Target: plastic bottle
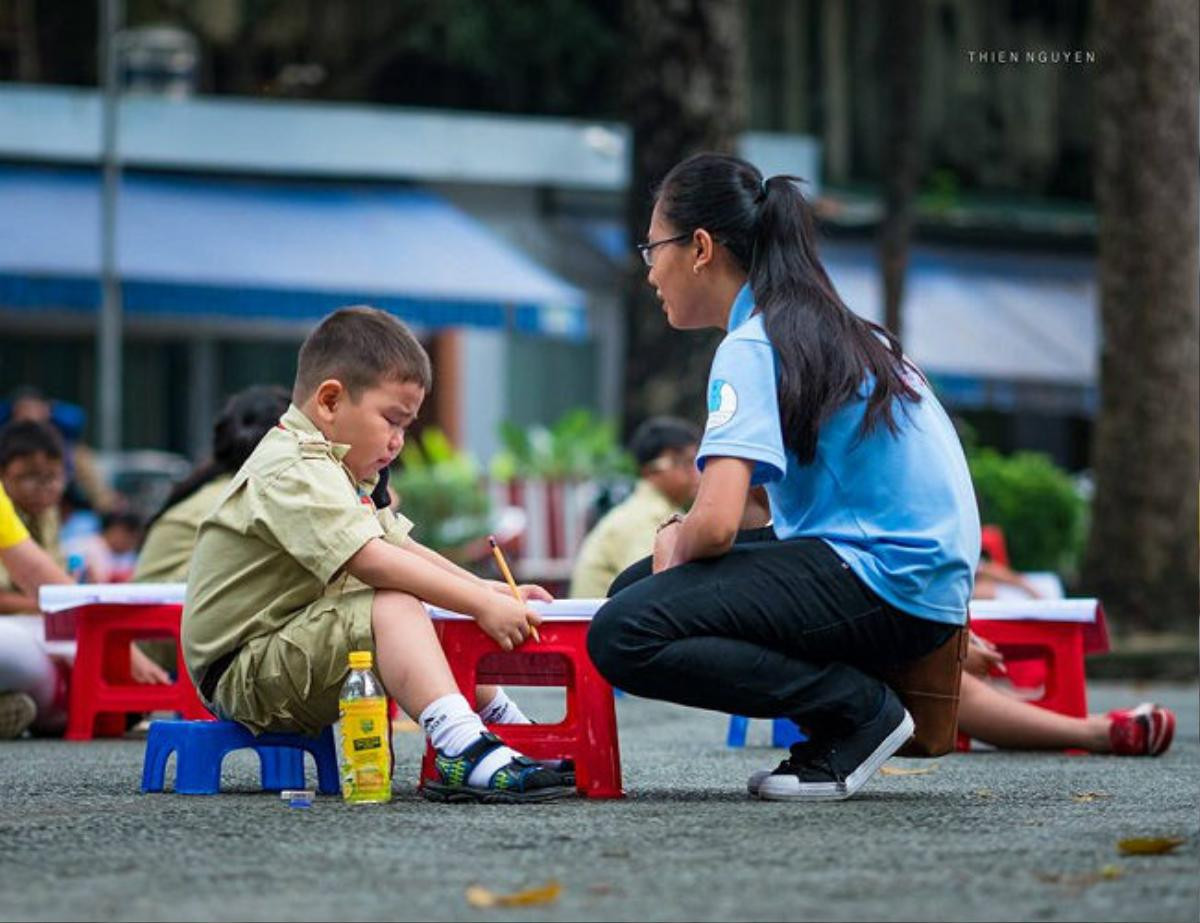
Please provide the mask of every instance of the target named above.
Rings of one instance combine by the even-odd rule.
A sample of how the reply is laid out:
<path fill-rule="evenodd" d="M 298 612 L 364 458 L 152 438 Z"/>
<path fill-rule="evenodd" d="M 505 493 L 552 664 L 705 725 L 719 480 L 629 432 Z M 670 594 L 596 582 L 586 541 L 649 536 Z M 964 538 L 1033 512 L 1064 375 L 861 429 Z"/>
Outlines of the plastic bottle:
<path fill-rule="evenodd" d="M 372 671 L 373 657 L 371 651 L 354 651 L 349 654 L 350 673 L 342 687 L 339 699 L 339 720 L 337 728 L 341 788 L 344 800 L 349 803 L 385 803 L 391 800 L 392 757 L 387 697 L 381 684 Z"/>

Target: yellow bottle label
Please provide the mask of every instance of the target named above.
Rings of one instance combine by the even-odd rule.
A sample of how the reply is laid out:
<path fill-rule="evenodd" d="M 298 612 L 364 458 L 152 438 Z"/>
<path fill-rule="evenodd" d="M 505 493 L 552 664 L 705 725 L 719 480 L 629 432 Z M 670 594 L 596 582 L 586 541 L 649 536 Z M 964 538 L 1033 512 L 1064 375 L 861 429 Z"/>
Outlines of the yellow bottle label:
<path fill-rule="evenodd" d="M 345 801 L 388 801 L 391 796 L 391 768 L 392 758 L 390 746 L 388 707 L 386 697 L 340 700 L 341 774 L 342 793 Z"/>

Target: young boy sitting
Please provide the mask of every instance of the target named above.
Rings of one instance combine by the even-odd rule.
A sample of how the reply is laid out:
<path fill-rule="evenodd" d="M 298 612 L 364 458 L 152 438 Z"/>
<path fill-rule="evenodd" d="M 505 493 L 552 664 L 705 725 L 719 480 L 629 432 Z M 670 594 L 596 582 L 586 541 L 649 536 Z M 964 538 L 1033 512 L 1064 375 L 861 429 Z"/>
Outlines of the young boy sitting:
<path fill-rule="evenodd" d="M 430 359 L 403 323 L 374 307 L 342 308 L 324 319 L 301 346 L 292 404 L 235 475 L 213 511 L 201 524 L 190 568 L 182 631 L 185 660 L 202 697 L 221 717 L 238 721 L 255 732 L 284 731 L 314 734 L 337 720 L 339 691 L 348 672 L 347 655 L 354 650 L 371 650 L 384 687 L 406 712 L 419 720 L 437 753 L 438 781 L 421 789 L 433 800 L 544 801 L 573 793 L 564 776 L 509 749 L 483 726 L 528 721 L 499 688 L 478 688 L 479 715 L 458 690 L 423 602 L 470 615 L 506 651 L 523 644 L 539 617 L 498 582 L 481 580 L 408 537 L 413 523 L 385 509 L 376 510 L 370 496 L 381 471 L 394 460 L 431 384 Z M 524 598 L 550 598 L 540 587 L 522 587 Z"/>

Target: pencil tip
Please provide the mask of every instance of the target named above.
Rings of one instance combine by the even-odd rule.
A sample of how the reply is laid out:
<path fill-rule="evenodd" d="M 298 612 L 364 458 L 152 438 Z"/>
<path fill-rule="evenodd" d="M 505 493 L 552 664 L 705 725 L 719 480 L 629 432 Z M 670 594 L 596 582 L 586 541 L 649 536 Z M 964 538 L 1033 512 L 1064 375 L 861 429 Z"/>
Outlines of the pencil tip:
<path fill-rule="evenodd" d="M 490 546 L 493 548 L 497 547 L 497 543 L 494 536 L 489 536 L 488 539 Z"/>

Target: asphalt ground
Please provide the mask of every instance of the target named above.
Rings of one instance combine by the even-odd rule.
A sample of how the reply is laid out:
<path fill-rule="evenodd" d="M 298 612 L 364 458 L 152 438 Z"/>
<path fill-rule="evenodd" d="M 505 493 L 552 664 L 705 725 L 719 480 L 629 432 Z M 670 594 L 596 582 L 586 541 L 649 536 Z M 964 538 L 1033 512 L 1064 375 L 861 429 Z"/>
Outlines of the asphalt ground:
<path fill-rule="evenodd" d="M 878 775 L 850 802 L 807 805 L 757 802 L 745 795 L 744 780 L 753 769 L 774 765 L 781 753 L 767 747 L 768 723 L 753 722 L 748 749 L 725 748 L 726 717 L 628 697 L 618 701 L 626 799 L 618 801 L 577 801 L 541 806 L 450 806 L 427 803 L 415 793 L 421 741 L 415 733 L 397 735 L 396 799 L 387 806 L 351 806 L 323 797 L 309 810 L 289 808 L 275 795 L 256 792 L 256 761 L 245 751 L 228 757 L 220 797 L 139 794 L 143 742 L 133 740 L 80 743 L 30 740 L 0 744 L 0 917 L 5 920 L 1080 920 L 1195 921 L 1200 918 L 1198 693 L 1195 684 L 1139 687 L 1106 683 L 1091 686 L 1091 706 L 1098 710 L 1154 699 L 1177 709 L 1179 724 L 1173 749 L 1158 759 L 993 752 L 958 754 L 933 762 L 894 760 L 888 766 L 934 770 L 920 775 Z M 507 894 L 553 881 L 563 890 L 550 904 L 476 910 L 466 899 L 471 884 Z M 1186 841 L 1167 855 L 1123 856 L 1116 842 L 1134 836 L 1180 836 Z M 562 695 L 546 690 L 517 690 L 534 716 L 551 719 Z"/>

